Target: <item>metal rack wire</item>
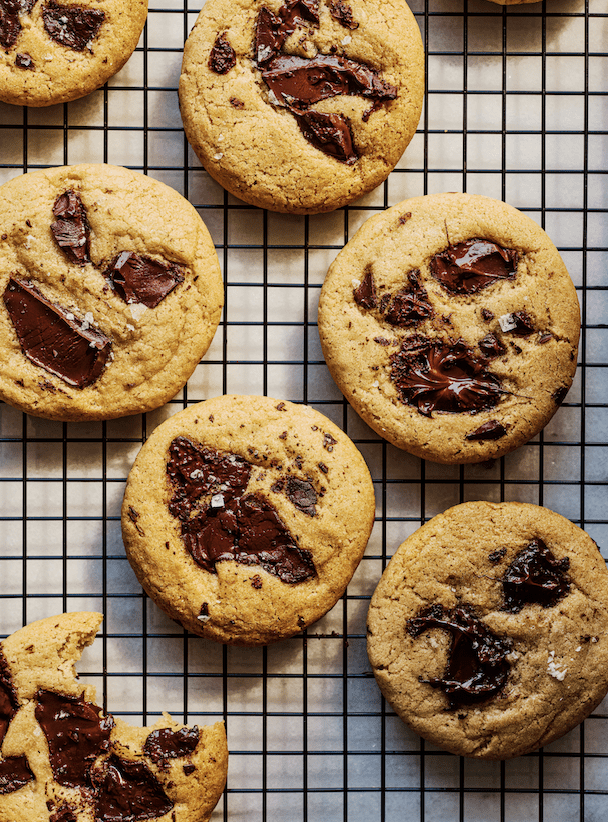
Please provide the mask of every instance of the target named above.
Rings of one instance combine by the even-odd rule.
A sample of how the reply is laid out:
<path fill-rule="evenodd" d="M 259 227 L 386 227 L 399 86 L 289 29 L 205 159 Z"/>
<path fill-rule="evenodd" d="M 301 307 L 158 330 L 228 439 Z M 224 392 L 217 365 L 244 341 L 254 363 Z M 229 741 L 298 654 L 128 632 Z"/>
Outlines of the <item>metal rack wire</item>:
<path fill-rule="evenodd" d="M 365 653 L 365 619 L 369 598 L 388 559 L 403 539 L 434 514 L 457 502 L 478 498 L 537 502 L 565 514 L 607 547 L 608 336 L 606 331 L 608 239 L 606 175 L 608 104 L 608 0 L 551 0 L 506 9 L 483 0 L 418 0 L 412 3 L 425 43 L 428 92 L 419 131 L 387 183 L 348 208 L 315 217 L 291 217 L 260 211 L 231 198 L 204 173 L 188 146 L 181 127 L 176 94 L 183 44 L 203 3 L 184 0 L 153 0 L 141 43 L 125 68 L 103 89 L 76 103 L 39 110 L 0 105 L 0 182 L 39 167 L 90 161 L 126 165 L 170 184 L 196 205 L 214 237 L 226 283 L 226 308 L 213 345 L 182 393 L 156 413 L 103 423 L 62 424 L 31 418 L 0 404 L 0 569 L 0 635 L 5 636 L 27 622 L 65 610 L 98 609 L 105 614 L 104 630 L 78 666 L 82 676 L 96 685 L 105 709 L 132 722 L 149 722 L 164 709 L 190 723 L 225 718 L 231 754 L 228 787 L 213 820 L 363 822 L 402 820 L 488 822 L 603 820 L 608 818 L 608 713 L 604 702 L 583 725 L 541 752 L 503 763 L 477 763 L 438 751 L 406 729 L 379 696 Z M 380 441 L 344 403 L 323 362 L 316 327 L 316 302 L 328 264 L 367 216 L 409 196 L 444 190 L 465 190 L 508 200 L 542 224 L 561 251 L 579 291 L 583 317 L 578 375 L 565 404 L 539 437 L 493 465 L 449 467 L 426 464 Z M 126 475 L 141 444 L 160 421 L 190 403 L 227 392 L 264 394 L 312 404 L 347 430 L 368 460 L 377 491 L 377 519 L 365 558 L 341 602 L 305 635 L 265 649 L 230 649 L 187 635 L 145 598 L 128 565 L 120 537 L 119 508 Z"/>

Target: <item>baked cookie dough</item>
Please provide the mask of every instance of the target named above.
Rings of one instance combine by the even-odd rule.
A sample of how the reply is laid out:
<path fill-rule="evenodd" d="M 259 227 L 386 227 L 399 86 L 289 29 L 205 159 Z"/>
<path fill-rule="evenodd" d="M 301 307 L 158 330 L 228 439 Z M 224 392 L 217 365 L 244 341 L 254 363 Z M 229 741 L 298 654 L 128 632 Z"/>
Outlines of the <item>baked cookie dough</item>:
<path fill-rule="evenodd" d="M 100 87 L 124 65 L 136 47 L 147 16 L 148 0 L 69 0 L 63 3 L 52 0 L 0 0 L 0 102 L 37 107 L 67 102 L 80 98 Z"/>
<path fill-rule="evenodd" d="M 351 0 L 207 0 L 185 46 L 179 90 L 181 111 L 186 135 L 204 167 L 227 191 L 251 204 L 274 211 L 302 214 L 326 212 L 347 204 L 383 182 L 398 161 L 415 132 L 420 116 L 424 90 L 424 59 L 419 27 L 404 0 Z"/>
<path fill-rule="evenodd" d="M 455 754 L 488 759 L 504 759 L 521 755 L 551 743 L 587 717 L 608 692 L 608 571 L 596 544 L 585 532 L 560 515 L 541 507 L 520 503 L 470 502 L 453 507 L 429 521 L 402 544 L 388 565 L 372 598 L 368 616 L 368 653 L 379 688 L 402 720 L 427 740 Z"/>
<path fill-rule="evenodd" d="M 101 613 L 79 612 L 46 618 L 24 627 L 0 644 L 0 697 L 3 705 L 0 720 L 0 821 L 73 822 L 155 820 L 159 822 L 207 822 L 222 793 L 226 780 L 228 754 L 223 721 L 204 727 L 181 725 L 166 714 L 151 727 L 134 727 L 107 713 L 95 704 L 95 687 L 79 682 L 74 667 L 84 647 L 92 643 L 102 619 Z"/>
<path fill-rule="evenodd" d="M 373 524 L 375 508 L 373 484 L 364 460 L 350 439 L 326 417 L 309 407 L 257 396 L 220 396 L 183 410 L 156 428 L 140 452 L 129 475 L 122 508 L 122 532 L 128 558 L 142 586 L 159 607 L 189 631 L 222 643 L 241 645 L 262 645 L 295 635 L 326 613 L 339 600 L 361 559 Z"/>
<path fill-rule="evenodd" d="M 218 259 L 210 235 L 195 209 L 173 189 L 146 176 L 119 167 L 86 164 L 34 172 L 12 180 L 0 187 L 0 368 L 0 398 L 29 414 L 59 420 L 101 420 L 142 412 L 161 406 L 182 388 L 210 344 L 218 324 L 223 303 L 223 288 Z"/>
<path fill-rule="evenodd" d="M 318 319 L 322 348 L 332 376 L 359 416 L 384 439 L 416 456 L 441 463 L 472 463 L 500 457 L 536 435 L 555 413 L 571 385 L 576 369 L 580 321 L 577 294 L 559 253 L 544 231 L 530 218 L 503 202 L 480 196 L 447 193 L 409 199 L 369 219 L 343 249 L 329 269 L 320 296 Z"/>

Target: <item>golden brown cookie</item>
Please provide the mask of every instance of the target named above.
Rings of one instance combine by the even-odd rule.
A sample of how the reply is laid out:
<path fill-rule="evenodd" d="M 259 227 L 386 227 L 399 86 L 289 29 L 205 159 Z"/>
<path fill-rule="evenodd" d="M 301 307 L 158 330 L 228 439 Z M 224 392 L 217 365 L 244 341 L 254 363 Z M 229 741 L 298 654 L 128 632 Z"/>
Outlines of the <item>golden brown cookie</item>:
<path fill-rule="evenodd" d="M 372 598 L 368 616 L 368 653 L 380 689 L 399 716 L 422 737 L 453 753 L 488 759 L 504 759 L 524 754 L 551 743 L 587 717 L 608 692 L 608 570 L 595 542 L 582 530 L 557 513 L 530 504 L 473 502 L 456 506 L 430 520 L 403 543 L 392 558 Z"/>
<path fill-rule="evenodd" d="M 275 211 L 303 214 L 330 211 L 352 201 L 385 180 L 415 133 L 421 110 L 424 88 L 424 61 L 419 27 L 404 0 L 351 0 L 207 0 L 185 45 L 180 86 L 180 105 L 186 135 L 206 170 L 229 192 L 251 204 Z"/>
<path fill-rule="evenodd" d="M 195 209 L 173 189 L 146 176 L 115 166 L 89 164 L 43 170 L 18 177 L 0 187 L 0 398 L 29 414 L 60 420 L 98 420 L 138 413 L 160 407 L 181 389 L 208 348 L 219 322 L 223 300 L 223 288 L 218 259 L 210 235 Z"/>
<path fill-rule="evenodd" d="M 363 554 L 374 520 L 375 502 L 372 482 L 363 458 L 349 438 L 328 419 L 311 408 L 265 397 L 222 396 L 194 405 L 170 418 L 156 429 L 141 450 L 130 473 L 122 507 L 122 527 L 127 556 L 142 586 L 159 607 L 188 630 L 219 642 L 241 645 L 267 644 L 297 634 L 328 611 L 342 595 Z"/>
<path fill-rule="evenodd" d="M 95 687 L 79 682 L 74 667 L 84 647 L 92 643 L 102 619 L 102 614 L 83 612 L 45 618 L 22 628 L 0 644 L 0 693 L 3 707 L 0 722 L 0 820 L 36 822 L 90 822 L 94 820 L 125 820 L 148 819 L 160 822 L 207 822 L 225 786 L 228 760 L 225 731 L 222 721 L 210 726 L 186 726 L 172 720 L 167 713 L 152 727 L 134 727 L 103 711 L 95 703 Z"/>
<path fill-rule="evenodd" d="M 52 0 L 0 0 L 0 101 L 17 105 L 46 106 L 78 99 L 100 87 L 124 65 L 136 47 L 146 19 L 148 0 L 69 0 L 63 3 Z"/>
<path fill-rule="evenodd" d="M 367 424 L 388 441 L 420 457 L 442 463 L 472 463 L 499 457 L 526 442 L 546 425 L 564 399 L 575 374 L 580 323 L 577 293 L 561 258 L 548 236 L 533 220 L 507 204 L 483 196 L 449 193 L 409 199 L 369 219 L 339 254 L 327 273 L 320 297 L 318 319 L 322 347 L 329 370 L 342 392 Z"/>

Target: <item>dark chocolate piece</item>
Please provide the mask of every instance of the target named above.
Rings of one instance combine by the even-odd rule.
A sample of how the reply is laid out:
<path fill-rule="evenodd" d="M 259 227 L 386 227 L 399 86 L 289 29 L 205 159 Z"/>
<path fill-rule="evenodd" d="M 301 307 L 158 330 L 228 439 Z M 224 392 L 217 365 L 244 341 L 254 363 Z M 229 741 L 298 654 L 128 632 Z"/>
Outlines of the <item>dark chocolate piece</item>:
<path fill-rule="evenodd" d="M 236 55 L 233 48 L 226 38 L 226 31 L 218 34 L 212 48 L 208 62 L 209 68 L 215 73 L 222 75 L 228 73 L 236 64 Z"/>
<path fill-rule="evenodd" d="M 111 351 L 111 341 L 100 331 L 90 326 L 88 322 L 76 319 L 72 313 L 46 299 L 38 289 L 28 281 L 20 281 L 10 277 L 3 298 L 24 355 L 34 363 L 73 386 L 83 388 L 95 382 L 101 374 Z"/>
<path fill-rule="evenodd" d="M 492 552 L 488 555 L 488 559 L 492 564 L 496 564 L 502 560 L 506 553 L 507 549 L 503 547 Z"/>
<path fill-rule="evenodd" d="M 407 620 L 407 632 L 415 638 L 431 628 L 438 628 L 449 631 L 453 636 L 444 675 L 440 678 L 426 679 L 420 677 L 420 681 L 442 690 L 449 700 L 450 708 L 487 700 L 499 693 L 506 683 L 510 667 L 506 658 L 511 646 L 509 640 L 498 637 L 476 616 L 471 608 L 465 605 L 459 605 L 451 609 L 445 609 L 439 603 L 421 611 L 417 617 Z"/>
<path fill-rule="evenodd" d="M 466 439 L 475 441 L 490 440 L 497 440 L 507 433 L 504 425 L 496 420 L 490 420 L 473 431 L 466 434 Z"/>
<path fill-rule="evenodd" d="M 319 19 L 318 0 L 288 0 L 279 10 L 278 14 L 275 14 L 266 7 L 262 7 L 258 16 L 254 45 L 256 62 L 260 66 L 267 62 L 279 53 L 288 36 L 293 33 L 298 25 L 308 22 L 318 25 Z"/>
<path fill-rule="evenodd" d="M 562 404 L 569 390 L 569 386 L 562 386 L 556 390 L 552 395 L 552 397 L 558 406 Z"/>
<path fill-rule="evenodd" d="M 183 771 L 186 776 L 189 776 L 196 771 L 196 766 L 191 763 L 187 763 L 183 765 Z"/>
<path fill-rule="evenodd" d="M 13 684 L 12 677 L 5 658 L 0 649 L 0 747 L 8 729 L 10 722 L 17 711 L 18 707 L 17 695 Z"/>
<path fill-rule="evenodd" d="M 83 695 L 76 697 L 58 694 L 41 689 L 36 695 L 35 716 L 45 735 L 49 748 L 50 763 L 55 780 L 64 786 L 81 788 L 90 786 L 90 773 L 92 765 L 97 757 L 108 750 L 110 734 L 114 724 L 112 716 L 101 717 L 101 708 L 85 700 Z"/>
<path fill-rule="evenodd" d="M 351 7 L 341 0 L 329 0 L 329 8 L 331 16 L 336 20 L 344 27 L 350 30 L 358 29 L 359 23 L 354 20 Z"/>
<path fill-rule="evenodd" d="M 373 274 L 371 266 L 367 266 L 364 277 L 359 286 L 353 289 L 353 296 L 356 303 L 362 308 L 369 310 L 377 307 L 377 297 Z"/>
<path fill-rule="evenodd" d="M 15 59 L 15 65 L 18 67 L 23 69 L 35 71 L 35 65 L 31 56 L 27 53 L 17 53 Z"/>
<path fill-rule="evenodd" d="M 29 767 L 26 756 L 16 756 L 14 757 L 9 757 L 0 760 L 0 795 L 5 795 L 18 790 L 28 783 L 34 780 L 35 778 Z"/>
<path fill-rule="evenodd" d="M 558 561 L 542 539 L 536 538 L 524 549 L 518 553 L 503 575 L 504 610 L 514 613 L 521 611 L 525 604 L 538 604 L 545 608 L 553 606 L 568 594 L 570 589 L 570 580 L 566 572 L 570 566 L 570 561 L 567 556 Z"/>
<path fill-rule="evenodd" d="M 50 225 L 55 241 L 73 263 L 82 266 L 91 261 L 89 256 L 90 250 L 90 231 L 85 208 L 78 193 L 70 189 L 56 198 L 53 208 L 53 215 L 58 219 Z"/>
<path fill-rule="evenodd" d="M 460 294 L 471 294 L 489 286 L 499 280 L 515 278 L 519 256 L 517 250 L 504 248 L 493 242 L 482 239 L 473 239 L 451 245 L 430 259 L 430 271 L 448 292 Z"/>
<path fill-rule="evenodd" d="M 553 337 L 553 334 L 550 332 L 544 332 L 540 334 L 538 341 L 539 344 L 545 344 L 550 341 Z"/>
<path fill-rule="evenodd" d="M 493 319 L 495 315 L 494 314 L 493 312 L 486 308 L 482 308 L 481 311 L 482 318 L 487 322 Z"/>
<path fill-rule="evenodd" d="M 177 437 L 171 442 L 167 474 L 175 493 L 168 505 L 170 513 L 180 520 L 182 540 L 196 563 L 209 572 L 214 573 L 216 562 L 231 560 L 248 565 L 258 565 L 287 583 L 296 584 L 316 575 L 310 552 L 300 549 L 271 504 L 259 495 L 245 493 L 253 465 L 240 457 L 197 445 L 184 437 Z"/>
<path fill-rule="evenodd" d="M 358 156 L 353 147 L 352 134 L 349 126 L 343 115 L 324 113 L 312 110 L 302 112 L 295 109 L 291 109 L 306 140 L 326 154 L 347 165 L 352 165 L 357 161 Z"/>
<path fill-rule="evenodd" d="M 402 341 L 400 350 L 390 356 L 391 378 L 403 403 L 416 407 L 420 413 L 430 417 L 432 411 L 453 412 L 476 412 L 494 407 L 506 392 L 501 388 L 499 379 L 486 370 L 485 363 L 474 356 L 471 351 L 460 339 L 452 344 L 415 335 Z"/>
<path fill-rule="evenodd" d="M 120 296 L 127 303 L 141 303 L 149 308 L 154 308 L 178 285 L 184 281 L 184 268 L 176 263 L 156 260 L 146 256 L 142 256 L 130 251 L 123 251 L 115 257 L 105 273 Z"/>
<path fill-rule="evenodd" d="M 532 319 L 528 313 L 524 310 L 518 312 L 514 312 L 510 315 L 515 325 L 514 329 L 510 329 L 511 333 L 525 337 L 533 333 L 534 327 Z"/>
<path fill-rule="evenodd" d="M 311 482 L 307 480 L 303 480 L 292 476 L 288 476 L 285 482 L 285 492 L 287 496 L 296 508 L 309 516 L 314 517 L 316 513 L 317 494 Z"/>
<path fill-rule="evenodd" d="M 419 271 L 413 270 L 407 274 L 410 286 L 399 291 L 392 295 L 384 314 L 386 321 L 394 327 L 411 327 L 426 319 L 432 315 L 433 309 L 428 299 L 428 294 L 419 281 Z"/>
<path fill-rule="evenodd" d="M 484 356 L 489 359 L 503 355 L 506 353 L 506 349 L 494 334 L 488 333 L 485 337 L 480 340 L 478 345 Z"/>
<path fill-rule="evenodd" d="M 198 727 L 194 725 L 191 729 L 186 727 L 176 730 L 168 728 L 153 730 L 146 739 L 143 749 L 144 754 L 151 758 L 154 763 L 162 769 L 169 767 L 169 760 L 186 756 L 192 754 L 196 748 L 200 736 Z"/>
<path fill-rule="evenodd" d="M 42 10 L 42 16 L 45 29 L 50 38 L 59 44 L 77 51 L 83 51 L 97 35 L 105 17 L 105 12 L 100 9 L 89 9 L 77 6 L 63 6 L 51 0 Z"/>
<path fill-rule="evenodd" d="M 95 807 L 95 822 L 138 822 L 163 816 L 173 810 L 174 804 L 166 794 L 157 778 L 143 762 L 128 761 L 120 758 L 114 753 L 102 763 L 100 771 L 95 770 L 92 774 L 93 783 L 97 791 Z"/>
<path fill-rule="evenodd" d="M 77 817 L 67 803 L 64 803 L 50 815 L 49 822 L 77 822 Z"/>
<path fill-rule="evenodd" d="M 9 48 L 13 46 L 17 40 L 22 27 L 19 17 L 22 14 L 29 13 L 37 0 L 0 0 L 0 45 L 5 48 Z"/>

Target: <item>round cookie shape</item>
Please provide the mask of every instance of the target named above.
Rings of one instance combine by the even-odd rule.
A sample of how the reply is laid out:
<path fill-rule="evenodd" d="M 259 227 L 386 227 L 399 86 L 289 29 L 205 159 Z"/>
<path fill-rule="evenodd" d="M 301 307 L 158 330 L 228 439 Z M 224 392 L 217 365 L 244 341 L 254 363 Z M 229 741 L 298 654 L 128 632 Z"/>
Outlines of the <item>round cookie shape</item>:
<path fill-rule="evenodd" d="M 35 822 L 57 822 L 76 822 L 91 819 L 123 820 L 148 819 L 158 822 L 207 822 L 225 787 L 228 761 L 226 736 L 223 721 L 207 726 L 187 726 L 175 721 L 166 713 L 151 727 L 135 727 L 103 711 L 95 702 L 95 687 L 79 681 L 74 666 L 85 647 L 93 642 L 103 615 L 91 612 L 77 612 L 44 619 L 29 624 L 0 643 L 0 693 L 4 710 L 0 725 L 0 818 Z"/>
<path fill-rule="evenodd" d="M 383 182 L 398 161 L 415 132 L 420 116 L 424 90 L 424 62 L 420 30 L 405 0 L 383 0 L 377 3 L 349 0 L 207 0 L 185 45 L 179 91 L 181 112 L 187 138 L 209 174 L 235 196 L 251 204 L 274 211 L 301 214 L 323 213 L 347 204 Z"/>
<path fill-rule="evenodd" d="M 0 398 L 32 415 L 59 420 L 94 420 L 107 419 L 153 410 L 172 398 L 183 386 L 209 346 L 219 322 L 223 301 L 223 286 L 218 260 L 211 237 L 195 209 L 173 189 L 144 175 L 114 166 L 85 164 L 33 172 L 14 179 L 0 187 Z"/>
<path fill-rule="evenodd" d="M 136 47 L 146 19 L 148 7 L 146 0 L 26 0 L 0 0 L 0 102 L 38 107 L 67 102 L 83 97 L 101 86 L 124 65 Z"/>
<path fill-rule="evenodd" d="M 250 646 L 268 644 L 297 634 L 326 613 L 339 600 L 363 555 L 374 520 L 375 506 L 373 485 L 366 464 L 351 440 L 328 419 L 310 407 L 258 396 L 221 396 L 184 409 L 156 428 L 139 453 L 129 475 L 122 508 L 122 530 L 127 556 L 143 588 L 160 608 L 189 631 L 221 643 Z"/>
<path fill-rule="evenodd" d="M 528 441 L 543 428 L 563 401 L 575 375 L 580 327 L 579 306 L 575 289 L 559 253 L 544 231 L 530 218 L 503 202 L 477 195 L 446 193 L 409 199 L 367 220 L 330 266 L 320 296 L 318 322 L 324 356 L 334 380 L 358 414 L 383 438 L 419 457 L 442 463 L 473 463 L 499 457 Z"/>
<path fill-rule="evenodd" d="M 523 503 L 492 503 L 480 501 L 460 504 L 431 519 L 402 544 L 390 561 L 372 597 L 368 615 L 368 653 L 380 690 L 402 720 L 425 739 L 455 754 L 488 759 L 504 759 L 528 753 L 559 738 L 590 714 L 608 692 L 608 571 L 596 544 L 585 532 L 560 515 L 542 507 Z"/>

